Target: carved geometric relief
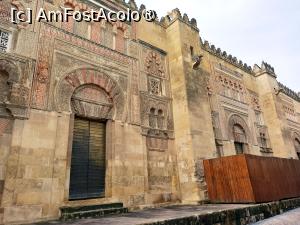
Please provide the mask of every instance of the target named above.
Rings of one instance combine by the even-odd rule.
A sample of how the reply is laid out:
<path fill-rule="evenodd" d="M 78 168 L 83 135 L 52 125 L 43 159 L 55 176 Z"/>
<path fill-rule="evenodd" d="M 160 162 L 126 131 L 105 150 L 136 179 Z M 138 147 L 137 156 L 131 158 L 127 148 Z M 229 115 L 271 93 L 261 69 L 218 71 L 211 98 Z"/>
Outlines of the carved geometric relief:
<path fill-rule="evenodd" d="M 295 107 L 292 101 L 286 101 L 282 99 L 283 110 L 285 114 L 286 118 L 292 121 L 296 121 L 297 123 L 297 116 L 296 112 Z"/>
<path fill-rule="evenodd" d="M 215 76 L 211 78 L 210 82 L 210 86 L 211 92 L 214 91 L 219 94 L 223 96 L 225 96 L 240 102 L 245 102 L 246 100 L 246 95 L 247 93 L 243 84 L 241 80 L 228 75 L 218 70 L 215 71 Z"/>
<path fill-rule="evenodd" d="M 249 103 L 253 108 L 255 110 L 260 111 L 261 109 L 260 103 L 259 100 L 259 95 L 256 93 L 252 91 L 248 90 L 249 94 Z"/>
<path fill-rule="evenodd" d="M 150 52 L 149 52 L 145 60 L 145 69 L 147 73 L 147 74 L 159 77 L 164 77 L 165 75 L 164 69 L 161 58 L 156 52 L 152 51 Z"/>
<path fill-rule="evenodd" d="M 79 37 L 66 32 L 53 26 L 42 23 L 40 30 L 39 45 L 37 70 L 35 75 L 32 100 L 33 107 L 42 109 L 48 107 L 48 101 L 50 84 L 53 79 L 51 79 L 50 75 L 52 68 L 51 62 L 54 49 L 55 39 L 63 40 L 74 46 L 79 47 L 97 55 L 112 60 L 128 65 L 133 61 L 128 57 L 115 51 L 109 49 L 89 41 L 85 41 L 85 40 Z"/>
<path fill-rule="evenodd" d="M 161 95 L 161 83 L 160 79 L 159 79 L 152 77 L 148 77 L 148 81 L 149 89 L 148 87 L 150 94 L 157 95 Z"/>
<path fill-rule="evenodd" d="M 4 103 L 6 110 L 8 110 L 10 114 L 17 118 L 26 118 L 28 117 L 27 113 L 29 105 L 29 97 L 31 80 L 32 79 L 28 80 L 28 74 L 31 74 L 33 66 L 32 61 L 27 59 L 15 58 L 9 54 L 3 55 L 3 57 L 0 53 L 1 58 L 0 59 L 0 102 Z M 3 110 L 0 113 L 2 115 L 6 114 Z"/>

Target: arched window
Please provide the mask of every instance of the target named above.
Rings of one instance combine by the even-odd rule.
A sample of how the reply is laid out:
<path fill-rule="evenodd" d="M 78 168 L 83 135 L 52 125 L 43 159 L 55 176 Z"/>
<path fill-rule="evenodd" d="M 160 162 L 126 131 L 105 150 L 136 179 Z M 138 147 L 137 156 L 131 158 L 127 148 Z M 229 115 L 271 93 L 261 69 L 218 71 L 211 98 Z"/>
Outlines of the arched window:
<path fill-rule="evenodd" d="M 295 146 L 295 147 L 299 160 L 300 158 L 300 141 L 297 137 L 295 140 L 295 144 L 294 142 Z"/>
<path fill-rule="evenodd" d="M 246 134 L 244 129 L 241 125 L 237 124 L 236 123 L 233 127 L 233 133 L 235 148 L 237 154 L 243 154 L 245 150 L 245 145 L 247 142 Z"/>
<path fill-rule="evenodd" d="M 5 102 L 7 99 L 9 92 L 9 87 L 8 82 L 7 84 L 9 78 L 9 74 L 6 71 L 0 70 L 0 102 Z"/>
<path fill-rule="evenodd" d="M 152 128 L 156 128 L 156 119 L 155 110 L 156 112 L 155 108 L 151 108 L 150 110 L 149 117 L 149 126 Z"/>
<path fill-rule="evenodd" d="M 159 129 L 162 129 L 160 130 L 164 129 L 164 115 L 162 110 L 161 109 L 159 110 L 158 111 L 157 124 Z"/>

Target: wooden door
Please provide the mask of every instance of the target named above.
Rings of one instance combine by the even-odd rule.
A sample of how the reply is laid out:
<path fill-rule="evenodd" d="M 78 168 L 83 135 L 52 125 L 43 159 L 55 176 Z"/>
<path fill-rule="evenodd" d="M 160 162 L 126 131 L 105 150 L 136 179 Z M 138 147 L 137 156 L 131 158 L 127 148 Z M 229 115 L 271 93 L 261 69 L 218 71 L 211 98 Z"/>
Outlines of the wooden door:
<path fill-rule="evenodd" d="M 71 165 L 70 186 L 70 190 L 69 195 L 70 200 L 83 199 L 96 198 L 105 197 L 105 160 L 105 129 L 106 125 L 105 123 L 77 118 L 75 118 L 74 125 L 74 129 L 72 153 Z"/>

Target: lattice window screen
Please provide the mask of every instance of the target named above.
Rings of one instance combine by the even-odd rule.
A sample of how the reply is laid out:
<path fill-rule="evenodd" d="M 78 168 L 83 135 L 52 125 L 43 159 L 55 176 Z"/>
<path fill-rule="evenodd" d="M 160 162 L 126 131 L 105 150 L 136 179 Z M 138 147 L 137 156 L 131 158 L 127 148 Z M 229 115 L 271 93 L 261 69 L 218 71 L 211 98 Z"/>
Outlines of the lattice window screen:
<path fill-rule="evenodd" d="M 7 52 L 9 45 L 9 43 L 10 33 L 6 32 L 2 30 L 0 30 L 0 51 L 3 52 Z"/>

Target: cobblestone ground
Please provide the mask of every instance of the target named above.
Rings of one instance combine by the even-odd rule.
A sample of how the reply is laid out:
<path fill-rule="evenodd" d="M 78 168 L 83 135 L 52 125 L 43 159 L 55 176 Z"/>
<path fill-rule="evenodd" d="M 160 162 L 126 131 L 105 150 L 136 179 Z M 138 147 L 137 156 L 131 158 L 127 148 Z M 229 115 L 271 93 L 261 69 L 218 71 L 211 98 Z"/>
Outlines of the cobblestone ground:
<path fill-rule="evenodd" d="M 259 222 L 252 225 L 300 225 L 300 208 L 288 212 L 281 215 L 276 216 L 266 220 Z"/>
<path fill-rule="evenodd" d="M 241 208 L 245 207 L 249 207 L 251 205 L 206 205 L 204 206 L 176 206 L 154 209 L 148 209 L 136 212 L 129 213 L 127 214 L 96 219 L 85 219 L 76 221 L 68 222 L 62 222 L 56 221 L 48 223 L 44 223 L 42 224 L 53 225 L 59 224 L 62 225 L 138 225 L 146 223 L 161 221 L 168 219 L 180 218 L 189 216 L 206 214 L 225 210 Z"/>

